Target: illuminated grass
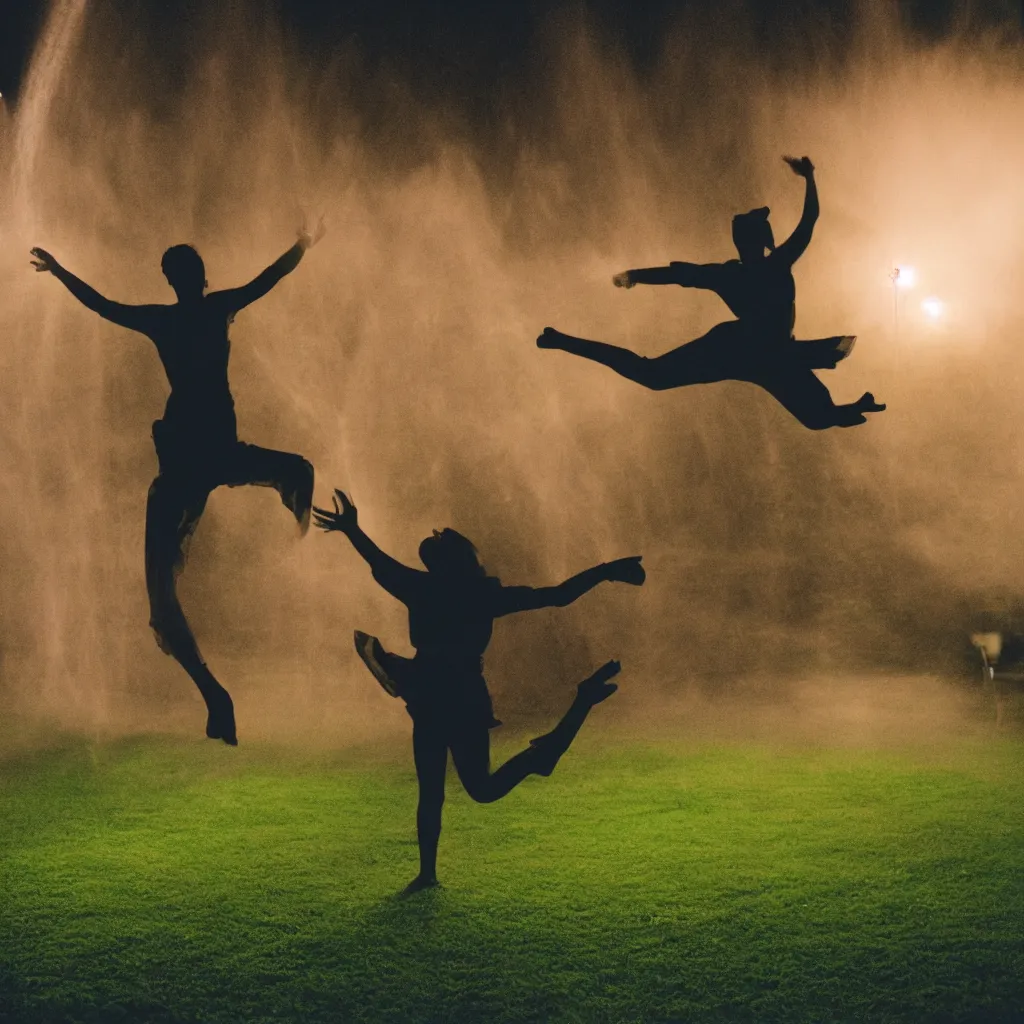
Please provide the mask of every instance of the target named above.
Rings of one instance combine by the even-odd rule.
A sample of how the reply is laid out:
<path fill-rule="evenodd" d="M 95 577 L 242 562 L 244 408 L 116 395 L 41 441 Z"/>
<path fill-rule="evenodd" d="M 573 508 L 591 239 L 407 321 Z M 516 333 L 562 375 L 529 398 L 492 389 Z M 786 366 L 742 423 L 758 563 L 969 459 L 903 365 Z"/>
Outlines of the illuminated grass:
<path fill-rule="evenodd" d="M 607 752 L 589 735 L 549 781 L 531 780 L 501 804 L 479 808 L 451 784 L 440 861 L 445 890 L 398 902 L 391 895 L 415 873 L 414 786 L 405 751 L 307 757 L 281 750 L 152 739 L 97 746 L 77 745 L 0 764 L 0 899 L 0 1016 L 9 1021 L 530 1021 L 1013 1020 L 1024 1011 L 1024 752 L 1013 741 L 907 753 L 616 744 Z"/>

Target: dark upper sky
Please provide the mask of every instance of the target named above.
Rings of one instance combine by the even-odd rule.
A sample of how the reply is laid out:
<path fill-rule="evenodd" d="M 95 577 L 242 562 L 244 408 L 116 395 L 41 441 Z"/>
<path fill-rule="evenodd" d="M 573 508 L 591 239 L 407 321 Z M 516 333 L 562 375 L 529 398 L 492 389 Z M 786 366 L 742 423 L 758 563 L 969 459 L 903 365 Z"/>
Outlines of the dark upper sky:
<path fill-rule="evenodd" d="M 330 0 L 236 0 L 259 16 L 272 9 L 301 46 L 312 51 L 326 51 L 351 38 L 371 60 L 384 60 L 408 69 L 411 76 L 443 91 L 464 97 L 518 71 L 538 26 L 556 11 L 571 6 L 587 10 L 600 28 L 640 65 L 657 54 L 659 41 L 674 14 L 687 7 L 717 5 L 721 0 Z M 46 0 L 0 0 L 0 91 L 15 97 L 46 12 Z M 781 46 L 786 27 L 802 19 L 827 17 L 840 31 L 858 0 L 744 0 L 752 21 L 768 49 Z M 981 21 L 1024 23 L 1024 0 L 899 0 L 909 21 L 923 34 L 941 34 L 956 10 L 968 10 Z M 194 20 L 199 9 L 225 0 L 118 0 L 119 5 L 145 14 L 163 39 Z"/>

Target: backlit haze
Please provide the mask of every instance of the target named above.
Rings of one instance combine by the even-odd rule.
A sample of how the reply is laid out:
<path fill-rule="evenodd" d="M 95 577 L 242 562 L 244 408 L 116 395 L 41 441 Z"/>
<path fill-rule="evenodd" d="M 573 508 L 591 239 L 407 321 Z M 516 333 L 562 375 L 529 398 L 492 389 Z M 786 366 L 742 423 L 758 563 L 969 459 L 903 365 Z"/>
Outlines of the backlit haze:
<path fill-rule="evenodd" d="M 967 629 L 1002 624 L 1024 578 L 1021 277 L 1024 270 L 1024 43 L 968 30 L 926 43 L 906 35 L 880 4 L 865 4 L 841 45 L 824 23 L 802 27 L 789 54 L 758 55 L 738 9 L 677 20 L 654 64 L 640 73 L 581 16 L 552 17 L 536 39 L 527 75 L 508 79 L 480 117 L 416 94 L 397 67 L 371 66 L 353 43 L 326 60 L 305 61 L 268 19 L 226 14 L 193 27 L 172 57 L 108 1 L 55 3 L 15 109 L 0 112 L 0 474 L 0 633 L 2 706 L 21 720 L 89 731 L 179 730 L 201 735 L 202 703 L 182 669 L 158 651 L 149 629 L 142 560 L 146 490 L 157 468 L 149 433 L 168 391 L 153 345 L 83 309 L 51 276 L 32 273 L 28 249 L 39 244 L 108 297 L 134 303 L 173 301 L 158 262 L 170 243 L 195 243 L 214 289 L 243 284 L 291 245 L 304 217 L 325 216 L 329 231 L 295 272 L 233 324 L 231 376 L 242 439 L 303 454 L 316 465 L 318 505 L 339 485 L 354 498 L 364 529 L 394 556 L 414 565 L 420 538 L 448 524 L 472 538 L 489 570 L 508 583 L 551 584 L 595 562 L 642 552 L 650 578 L 643 590 L 607 584 L 572 607 L 501 621 L 486 660 L 499 716 L 512 724 L 562 709 L 578 679 L 611 656 L 623 661 L 622 694 L 599 713 L 628 720 L 690 695 L 797 686 L 825 709 L 857 679 L 891 702 L 890 678 L 958 673 Z M 379 691 L 350 648 L 356 627 L 409 654 L 403 608 L 380 590 L 341 535 L 302 538 L 272 490 L 217 490 L 195 537 L 179 590 L 208 663 L 235 698 L 240 736 L 324 735 L 340 742 L 406 726 L 399 705 Z M 730 316 L 714 295 L 671 288 L 613 289 L 610 275 L 627 267 L 732 259 L 731 214 L 767 203 L 779 240 L 797 223 L 804 188 L 779 157 L 807 154 L 815 161 L 823 211 L 811 247 L 797 266 L 797 337 L 858 334 L 854 356 L 822 377 L 840 403 L 871 390 L 889 409 L 857 429 L 810 433 L 756 387 L 735 382 L 652 394 L 589 362 L 534 347 L 544 325 L 657 355 Z M 906 700 L 908 709 L 951 700 L 936 680 Z M 913 266 L 917 282 L 894 295 L 894 266 Z"/>

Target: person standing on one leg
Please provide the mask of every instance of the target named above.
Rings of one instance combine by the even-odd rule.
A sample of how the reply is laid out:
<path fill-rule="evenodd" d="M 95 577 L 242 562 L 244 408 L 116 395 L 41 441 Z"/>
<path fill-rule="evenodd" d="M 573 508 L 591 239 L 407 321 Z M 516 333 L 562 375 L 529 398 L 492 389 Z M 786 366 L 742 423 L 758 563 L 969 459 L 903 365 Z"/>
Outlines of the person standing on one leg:
<path fill-rule="evenodd" d="M 818 430 L 836 426 L 847 427 L 866 422 L 866 414 L 885 410 L 869 392 L 853 403 L 836 405 L 813 371 L 834 368 L 854 348 L 855 336 L 841 336 L 800 342 L 791 335 L 795 321 L 795 285 L 791 268 L 809 245 L 820 208 L 811 159 L 783 158 L 807 184 L 802 218 L 791 236 L 776 248 L 767 206 L 733 217 L 732 234 L 740 258 L 720 264 L 671 263 L 667 266 L 627 270 L 612 278 L 617 287 L 630 288 L 638 284 L 661 285 L 672 284 L 715 291 L 738 319 L 717 325 L 702 337 L 652 359 L 620 347 L 567 335 L 548 326 L 536 341 L 540 348 L 559 349 L 603 364 L 623 376 L 655 391 L 735 379 L 763 387 L 807 428 Z"/>
<path fill-rule="evenodd" d="M 491 771 L 489 729 L 498 726 L 481 664 L 496 618 L 524 610 L 566 606 L 605 580 L 641 585 L 646 578 L 639 555 L 590 568 L 551 588 L 507 587 L 486 573 L 470 540 L 453 530 L 436 531 L 422 542 L 418 551 L 427 571 L 407 567 L 382 551 L 359 527 L 356 508 L 344 493 L 335 490 L 334 511 L 313 508 L 314 521 L 322 530 L 343 532 L 370 567 L 376 582 L 408 607 L 410 639 L 417 652 L 412 660 L 387 653 L 373 636 L 356 632 L 357 652 L 389 694 L 403 698 L 413 722 L 413 749 L 419 789 L 417 816 L 420 870 L 406 892 L 437 885 L 436 862 L 449 750 L 463 786 L 473 800 L 486 803 L 502 798 L 530 774 L 550 775 L 593 707 L 617 689 L 609 680 L 620 671 L 619 663 L 611 660 L 578 685 L 576 698 L 555 729 Z"/>
<path fill-rule="evenodd" d="M 199 650 L 176 593 L 176 580 L 184 563 L 187 544 L 203 512 L 210 493 L 218 486 L 262 485 L 275 488 L 304 531 L 308 526 L 313 490 L 313 466 L 301 456 L 257 447 L 238 440 L 234 404 L 228 381 L 229 327 L 238 312 L 263 296 L 298 265 L 304 253 L 323 235 L 322 222 L 312 234 L 302 231 L 296 244 L 244 287 L 208 293 L 205 266 L 198 252 L 190 245 L 174 245 L 163 254 L 161 267 L 178 300 L 172 304 L 126 305 L 106 298 L 66 269 L 41 247 L 31 250 L 36 271 L 52 273 L 85 306 L 111 322 L 146 335 L 154 342 L 171 387 L 163 418 L 153 423 L 153 436 L 160 469 L 148 492 L 145 538 L 145 563 L 151 622 L 159 647 L 178 661 L 197 685 L 208 709 L 206 735 L 235 746 L 237 742 L 233 703 L 229 694 L 209 670 Z"/>

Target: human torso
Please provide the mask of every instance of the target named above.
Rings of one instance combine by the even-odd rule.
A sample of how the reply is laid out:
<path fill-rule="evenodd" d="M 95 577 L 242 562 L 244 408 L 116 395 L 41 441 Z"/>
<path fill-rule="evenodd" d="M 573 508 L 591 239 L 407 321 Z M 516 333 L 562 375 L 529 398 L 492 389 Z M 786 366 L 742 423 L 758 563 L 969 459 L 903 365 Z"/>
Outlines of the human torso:
<path fill-rule="evenodd" d="M 445 581 L 433 579 L 428 572 L 423 578 L 421 593 L 408 604 L 410 639 L 419 656 L 433 662 L 449 664 L 452 668 L 479 671 L 483 655 L 492 636 L 494 615 L 491 595 L 495 588 L 500 588 L 498 581 L 490 578 L 462 582 L 457 586 L 450 586 Z"/>
<path fill-rule="evenodd" d="M 162 417 L 165 428 L 179 434 L 193 435 L 213 442 L 236 438 L 234 403 L 228 381 L 230 344 L 227 331 L 234 315 L 205 295 L 199 302 L 186 304 L 181 303 L 164 307 L 146 332 L 155 344 L 166 373 L 171 391 Z"/>
<path fill-rule="evenodd" d="M 735 259 L 723 264 L 716 291 L 739 321 L 756 333 L 760 338 L 771 340 L 783 340 L 791 338 L 795 321 L 795 286 L 791 266 L 784 260 L 771 255 L 750 265 Z"/>
<path fill-rule="evenodd" d="M 412 665 L 419 683 L 407 703 L 410 713 L 417 722 L 431 721 L 449 727 L 492 728 L 502 723 L 494 716 L 493 704 L 483 674 L 483 656 L 492 634 L 494 615 L 491 596 L 501 585 L 496 579 L 480 579 L 455 589 L 433 580 L 426 572 L 419 593 L 408 602 L 410 639 L 417 652 Z"/>

